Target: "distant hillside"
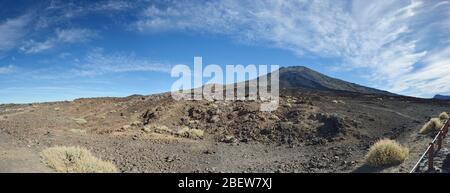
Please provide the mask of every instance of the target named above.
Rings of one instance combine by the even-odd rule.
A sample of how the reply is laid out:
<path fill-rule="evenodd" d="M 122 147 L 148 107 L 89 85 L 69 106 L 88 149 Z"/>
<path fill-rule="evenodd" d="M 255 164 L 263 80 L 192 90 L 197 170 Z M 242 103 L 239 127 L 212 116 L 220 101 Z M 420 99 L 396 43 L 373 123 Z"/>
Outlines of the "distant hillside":
<path fill-rule="evenodd" d="M 300 66 L 293 67 L 286 67 L 280 68 L 279 72 L 280 82 L 280 88 L 295 89 L 301 89 L 299 88 L 317 90 L 331 91 L 335 90 L 353 92 L 367 94 L 374 94 L 393 95 L 397 95 L 392 93 L 385 91 L 363 86 L 353 83 L 348 82 L 327 76 L 306 67 Z"/>
<path fill-rule="evenodd" d="M 433 99 L 444 100 L 450 100 L 450 96 L 437 94 L 437 95 L 434 96 Z"/>

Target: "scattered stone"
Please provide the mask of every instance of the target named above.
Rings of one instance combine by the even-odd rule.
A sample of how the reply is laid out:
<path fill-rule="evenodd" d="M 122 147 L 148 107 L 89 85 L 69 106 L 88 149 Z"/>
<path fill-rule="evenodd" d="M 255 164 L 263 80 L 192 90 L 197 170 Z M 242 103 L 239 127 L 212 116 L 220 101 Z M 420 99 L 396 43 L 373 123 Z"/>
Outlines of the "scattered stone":
<path fill-rule="evenodd" d="M 152 119 L 154 119 L 156 116 L 155 112 L 150 112 L 152 111 L 148 110 L 146 112 L 142 114 L 142 118 L 144 119 L 143 123 L 144 125 L 150 123 Z"/>
<path fill-rule="evenodd" d="M 71 129 L 69 130 L 73 133 L 83 134 L 86 133 L 86 130 L 80 129 Z M 48 132 L 48 135 L 50 135 L 50 132 Z"/>
<path fill-rule="evenodd" d="M 287 103 L 283 104 L 283 107 L 287 108 L 291 108 L 292 106 L 292 104 L 290 103 Z"/>
<path fill-rule="evenodd" d="M 200 119 L 204 118 L 204 112 L 201 111 L 201 110 L 194 107 L 193 107 L 189 109 L 188 112 L 189 117 L 190 117 L 196 120 L 200 120 Z"/>
<path fill-rule="evenodd" d="M 151 127 L 147 126 L 145 126 L 141 129 L 145 132 L 148 133 L 152 131 Z"/>
<path fill-rule="evenodd" d="M 213 115 L 217 115 L 221 113 L 220 109 L 212 109 L 207 111 L 208 115 L 212 116 Z"/>
<path fill-rule="evenodd" d="M 280 122 L 278 128 L 283 131 L 284 130 L 289 130 L 293 128 L 293 123 L 291 122 Z"/>
<path fill-rule="evenodd" d="M 129 125 L 125 125 L 121 127 L 121 130 L 124 131 L 129 129 L 132 127 Z"/>
<path fill-rule="evenodd" d="M 244 122 L 253 121 L 256 119 L 256 115 L 252 113 L 248 113 L 244 115 L 243 114 L 242 119 Z"/>
<path fill-rule="evenodd" d="M 226 143 L 233 143 L 237 142 L 237 139 L 232 135 L 227 135 L 223 137 L 220 141 Z"/>
<path fill-rule="evenodd" d="M 330 138 L 335 137 L 339 134 L 345 134 L 346 132 L 345 126 L 344 119 L 334 114 L 328 115 L 330 114 L 323 114 L 321 113 L 317 115 L 318 120 L 323 123 L 323 125 L 317 128 L 318 132 L 318 133 L 321 137 Z"/>
<path fill-rule="evenodd" d="M 345 104 L 345 102 L 341 100 L 332 100 L 333 103 L 338 104 Z"/>
<path fill-rule="evenodd" d="M 273 114 L 271 114 L 269 118 L 271 120 L 276 120 L 276 121 L 280 120 L 279 117 Z"/>
<path fill-rule="evenodd" d="M 202 152 L 205 154 L 215 154 L 216 152 L 208 149 Z"/>
<path fill-rule="evenodd" d="M 83 118 L 73 118 L 74 121 L 78 124 L 82 125 L 87 123 L 87 121 Z"/>
<path fill-rule="evenodd" d="M 240 142 L 247 143 L 251 140 L 245 137 L 241 139 Z"/>
<path fill-rule="evenodd" d="M 201 122 L 198 120 L 191 120 L 187 123 L 192 124 L 198 124 Z"/>
<path fill-rule="evenodd" d="M 211 116 L 211 118 L 207 121 L 211 123 L 216 123 L 220 121 L 220 119 L 218 115 L 215 115 Z"/>
<path fill-rule="evenodd" d="M 135 126 L 141 126 L 142 124 L 143 123 L 139 121 L 135 121 L 133 122 L 129 125 L 137 127 Z"/>
<path fill-rule="evenodd" d="M 164 158 L 166 162 L 172 162 L 176 160 L 179 160 L 179 157 L 178 159 L 176 155 L 173 156 L 167 156 Z"/>

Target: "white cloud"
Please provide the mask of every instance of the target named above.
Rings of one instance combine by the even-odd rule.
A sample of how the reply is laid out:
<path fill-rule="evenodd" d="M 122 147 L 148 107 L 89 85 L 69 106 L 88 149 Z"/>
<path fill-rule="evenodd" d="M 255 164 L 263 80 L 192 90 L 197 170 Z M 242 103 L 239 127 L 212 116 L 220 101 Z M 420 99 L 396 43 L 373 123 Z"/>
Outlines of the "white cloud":
<path fill-rule="evenodd" d="M 140 18 L 134 25 L 137 30 L 144 32 L 156 32 L 178 30 L 212 33 L 227 35 L 235 38 L 240 41 L 262 44 L 267 44 L 294 52 L 300 56 L 309 55 L 327 58 L 337 58 L 344 69 L 366 69 L 368 80 L 381 88 L 406 94 L 412 93 L 417 96 L 423 96 L 428 95 L 417 85 L 421 83 L 445 92 L 450 92 L 450 88 L 443 85 L 444 81 L 433 81 L 429 78 L 422 79 L 416 75 L 418 71 L 424 71 L 428 68 L 433 68 L 437 61 L 430 60 L 437 51 L 450 47 L 450 24 L 450 3 L 446 1 L 403 0 L 395 1 L 378 1 L 366 0 L 344 1 L 311 1 L 307 0 L 295 1 L 239 1 L 225 0 L 201 2 L 169 1 L 162 6 L 157 3 L 149 5 L 142 13 Z M 445 61 L 445 57 L 439 57 L 440 62 Z M 440 78 L 436 75 L 432 75 L 434 80 Z M 450 67 L 441 71 L 450 72 Z"/>
<path fill-rule="evenodd" d="M 85 29 L 74 28 L 70 29 L 58 30 L 56 32 L 56 39 L 61 42 L 66 43 L 70 43 L 83 42 L 87 41 L 96 36 L 96 32 L 92 31 L 93 30 Z"/>
<path fill-rule="evenodd" d="M 74 73 L 80 76 L 92 76 L 105 74 L 110 73 L 137 72 L 170 72 L 170 65 L 148 59 L 137 58 L 135 55 L 131 54 L 116 53 L 110 54 L 104 54 L 102 50 L 96 49 L 88 54 L 84 59 L 78 62 L 78 69 Z"/>
<path fill-rule="evenodd" d="M 24 15 L 26 16 L 22 16 L 15 18 L 11 19 L 7 19 L 4 21 L 0 21 L 0 53 L 6 51 L 7 51 L 16 47 L 18 43 L 25 34 L 26 32 L 26 27 L 29 23 L 30 19 L 28 15 Z"/>
<path fill-rule="evenodd" d="M 116 0 L 110 0 L 106 2 L 99 2 L 93 5 L 91 9 L 91 10 L 102 11 L 121 11 L 129 9 L 135 7 L 135 5 L 134 3 L 130 1 Z"/>
<path fill-rule="evenodd" d="M 420 68 L 416 69 L 412 72 L 401 76 L 401 80 L 396 81 L 392 89 L 401 91 L 406 90 L 408 94 L 419 93 L 424 96 L 431 96 L 437 93 L 446 94 L 450 94 L 450 78 L 449 74 L 450 68 L 450 47 L 430 53 L 425 57 L 423 61 L 426 65 Z M 414 90 L 407 90 L 412 88 Z"/>
<path fill-rule="evenodd" d="M 25 42 L 21 49 L 25 53 L 37 53 L 48 50 L 60 44 L 71 44 L 87 42 L 93 38 L 98 34 L 94 31 L 88 29 L 72 28 L 69 29 L 57 30 L 56 29 L 55 36 L 41 42 L 37 42 L 33 40 L 28 40 L 30 41 Z"/>
<path fill-rule="evenodd" d="M 102 75 L 109 75 L 118 73 L 137 72 L 154 72 L 169 73 L 171 69 L 171 65 L 166 62 L 157 61 L 142 57 L 138 57 L 133 54 L 120 52 L 106 53 L 101 48 L 97 48 L 90 51 L 84 56 L 80 58 L 76 57 L 69 53 L 61 53 L 58 57 L 58 59 L 52 59 L 40 61 L 35 61 L 38 63 L 58 63 L 59 65 L 34 69 L 27 71 L 23 71 L 19 76 L 23 78 L 32 78 L 41 81 L 48 80 L 55 81 L 66 80 L 76 78 L 89 78 L 85 80 L 94 81 L 90 78 L 95 78 Z"/>
<path fill-rule="evenodd" d="M 88 3 L 80 1 L 76 1 L 68 2 L 65 0 L 52 0 L 48 5 L 42 15 L 39 25 L 46 26 L 50 23 L 59 22 L 63 22 L 68 19 L 72 19 L 77 18 L 91 14 L 101 13 L 105 13 L 114 14 L 118 12 L 125 11 L 134 8 L 138 5 L 139 1 L 117 0 L 97 1 L 93 1 Z"/>
<path fill-rule="evenodd" d="M 16 67 L 12 65 L 8 65 L 8 66 L 1 67 L 0 65 L 0 74 L 6 74 L 14 72 L 16 69 Z"/>

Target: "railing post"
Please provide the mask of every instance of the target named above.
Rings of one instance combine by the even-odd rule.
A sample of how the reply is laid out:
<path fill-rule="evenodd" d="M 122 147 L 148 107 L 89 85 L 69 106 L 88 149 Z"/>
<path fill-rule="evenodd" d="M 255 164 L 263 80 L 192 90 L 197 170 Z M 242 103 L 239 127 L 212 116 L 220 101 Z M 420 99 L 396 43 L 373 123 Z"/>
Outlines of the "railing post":
<path fill-rule="evenodd" d="M 446 138 L 447 132 L 448 134 L 448 129 L 450 121 L 450 118 L 449 118 L 444 126 L 443 130 L 442 131 L 443 138 Z"/>
<path fill-rule="evenodd" d="M 426 150 L 422 155 L 419 160 L 410 172 L 411 173 L 413 173 L 419 170 L 420 166 L 420 164 L 425 157 L 426 156 L 428 156 L 428 172 L 433 172 L 434 170 L 434 162 L 433 164 L 434 158 L 434 154 L 438 152 L 441 149 L 443 141 L 447 136 L 448 131 L 450 126 L 450 117 L 446 122 L 445 124 L 440 130 L 433 140 L 429 145 Z M 437 141 L 437 149 L 435 152 L 435 148 L 434 146 Z"/>
<path fill-rule="evenodd" d="M 429 172 L 434 171 L 433 159 L 434 149 L 434 144 L 432 143 L 430 143 L 430 148 L 428 152 L 428 170 Z"/>
<path fill-rule="evenodd" d="M 443 137 L 443 132 L 441 131 L 439 131 L 437 139 L 437 148 L 436 152 L 440 150 L 442 145 Z"/>

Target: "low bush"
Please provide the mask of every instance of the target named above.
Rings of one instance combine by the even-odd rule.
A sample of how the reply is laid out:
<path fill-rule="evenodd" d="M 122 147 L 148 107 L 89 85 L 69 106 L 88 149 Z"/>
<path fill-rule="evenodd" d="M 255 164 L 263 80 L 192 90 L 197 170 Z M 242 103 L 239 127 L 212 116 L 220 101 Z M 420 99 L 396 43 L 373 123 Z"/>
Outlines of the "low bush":
<path fill-rule="evenodd" d="M 117 168 L 112 162 L 104 161 L 92 155 L 90 151 L 84 148 L 80 147 L 73 147 L 57 146 L 55 147 L 51 147 L 44 150 L 41 153 L 42 162 L 57 172 L 68 173 L 110 173 L 117 172 Z"/>
<path fill-rule="evenodd" d="M 431 120 L 426 123 L 425 124 L 420 130 L 419 132 L 420 134 L 424 134 L 428 133 L 432 131 L 437 131 L 441 129 L 443 125 L 443 124 L 439 118 L 432 118 Z"/>
<path fill-rule="evenodd" d="M 403 163 L 407 158 L 409 154 L 409 152 L 408 148 L 402 146 L 395 141 L 388 139 L 383 139 L 378 141 L 373 145 L 371 146 L 367 155 L 366 156 L 366 164 L 370 166 L 377 167 L 397 165 Z"/>

